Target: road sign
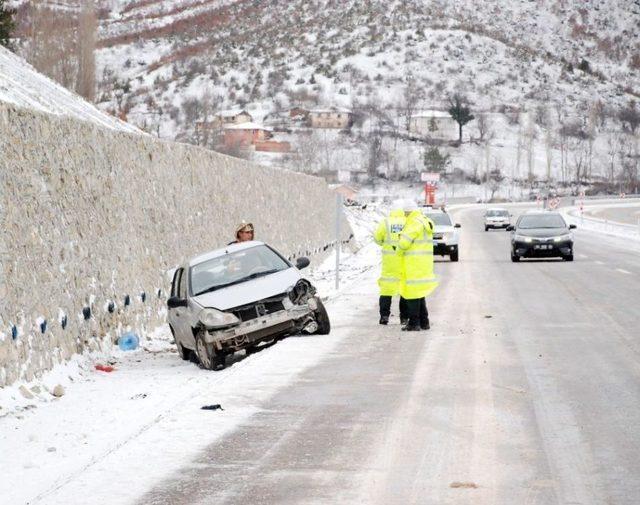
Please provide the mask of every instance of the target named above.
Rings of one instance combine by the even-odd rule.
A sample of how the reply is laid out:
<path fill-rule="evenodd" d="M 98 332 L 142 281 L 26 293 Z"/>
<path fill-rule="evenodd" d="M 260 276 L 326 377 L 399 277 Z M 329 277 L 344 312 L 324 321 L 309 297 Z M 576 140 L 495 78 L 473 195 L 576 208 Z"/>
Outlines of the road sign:
<path fill-rule="evenodd" d="M 421 175 L 421 181 L 424 182 L 435 183 L 439 182 L 440 178 L 440 174 L 439 173 L 429 172 L 422 172 Z"/>

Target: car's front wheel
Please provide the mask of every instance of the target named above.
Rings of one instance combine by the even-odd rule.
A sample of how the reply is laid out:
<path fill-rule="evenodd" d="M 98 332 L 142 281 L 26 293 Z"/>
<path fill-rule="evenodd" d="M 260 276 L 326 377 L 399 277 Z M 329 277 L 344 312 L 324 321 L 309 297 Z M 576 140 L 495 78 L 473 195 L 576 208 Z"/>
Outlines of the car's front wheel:
<path fill-rule="evenodd" d="M 201 367 L 207 370 L 219 370 L 225 368 L 225 355 L 217 352 L 216 351 L 212 343 L 206 343 L 204 336 L 204 330 L 200 330 L 196 336 L 196 354 L 198 358 L 199 364 Z"/>
<path fill-rule="evenodd" d="M 459 258 L 459 254 L 458 249 L 454 249 L 456 250 L 450 253 L 450 261 L 454 262 L 458 262 Z"/>
<path fill-rule="evenodd" d="M 563 260 L 566 261 L 573 261 L 573 254 L 571 254 L 563 256 Z"/>
<path fill-rule="evenodd" d="M 489 228 L 486 224 L 484 228 L 486 233 L 487 230 L 488 231 Z"/>
<path fill-rule="evenodd" d="M 520 260 L 520 256 L 516 255 L 518 254 L 511 253 L 511 261 L 514 262 L 519 262 Z"/>
<path fill-rule="evenodd" d="M 318 328 L 315 333 L 321 335 L 326 335 L 330 333 L 330 322 L 328 314 L 324 305 L 320 298 L 316 298 L 317 304 L 317 308 L 314 313 L 315 313 L 315 317 Z"/>

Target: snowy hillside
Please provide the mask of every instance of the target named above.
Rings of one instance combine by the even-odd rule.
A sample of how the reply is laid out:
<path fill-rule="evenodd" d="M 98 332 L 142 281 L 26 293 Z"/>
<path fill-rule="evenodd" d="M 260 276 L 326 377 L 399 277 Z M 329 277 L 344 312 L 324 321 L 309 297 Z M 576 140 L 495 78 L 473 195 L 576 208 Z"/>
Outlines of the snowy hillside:
<path fill-rule="evenodd" d="M 202 135 L 198 125 L 207 124 L 218 111 L 234 108 L 247 109 L 258 124 L 294 106 L 309 108 L 345 107 L 358 115 L 354 129 L 345 135 L 286 127 L 275 139 L 291 143 L 291 154 L 245 152 L 240 154 L 262 163 L 322 174 L 341 168 L 390 176 L 414 173 L 424 168 L 421 158 L 429 145 L 408 137 L 406 117 L 419 110 L 447 110 L 448 98 L 456 92 L 467 97 L 476 120 L 466 127 L 462 146 L 439 145 L 452 158 L 450 168 L 478 174 L 500 167 L 508 176 L 571 179 L 582 174 L 614 177 L 635 154 L 630 146 L 637 144 L 619 119 L 621 110 L 640 97 L 640 0 L 516 0 L 512 1 L 436 0 L 270 0 L 98 0 L 96 106 L 159 137 L 219 148 L 215 135 Z M 489 134 L 485 136 L 477 120 L 482 113 L 489 122 Z"/>
<path fill-rule="evenodd" d="M 95 123 L 101 126 L 116 130 L 134 133 L 142 133 L 138 128 L 119 120 L 99 110 L 76 95 L 36 71 L 23 60 L 0 46 L 0 101 L 46 113 L 73 117 L 81 120 Z"/>

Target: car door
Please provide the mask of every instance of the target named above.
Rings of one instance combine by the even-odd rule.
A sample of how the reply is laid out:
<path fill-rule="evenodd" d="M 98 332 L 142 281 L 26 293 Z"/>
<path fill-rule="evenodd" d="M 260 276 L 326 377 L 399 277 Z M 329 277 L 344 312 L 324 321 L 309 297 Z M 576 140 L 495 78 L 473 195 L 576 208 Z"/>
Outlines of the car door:
<path fill-rule="evenodd" d="M 188 339 L 190 331 L 187 307 L 176 307 L 168 310 L 168 317 L 169 323 L 174 332 L 176 341 L 187 347 L 192 348 L 192 339 Z M 183 299 L 187 299 L 186 278 L 185 269 L 181 267 L 176 270 L 172 284 L 171 296 Z"/>

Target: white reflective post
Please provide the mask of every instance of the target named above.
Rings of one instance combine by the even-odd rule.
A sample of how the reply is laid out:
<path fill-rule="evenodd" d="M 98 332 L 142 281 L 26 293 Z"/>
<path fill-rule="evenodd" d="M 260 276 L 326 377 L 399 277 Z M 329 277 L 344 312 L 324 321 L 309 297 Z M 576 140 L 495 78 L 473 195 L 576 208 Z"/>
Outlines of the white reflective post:
<path fill-rule="evenodd" d="M 337 291 L 339 288 L 339 272 L 340 260 L 341 238 L 341 212 L 343 203 L 343 198 L 341 194 L 337 192 L 336 197 L 336 263 L 335 286 Z"/>

